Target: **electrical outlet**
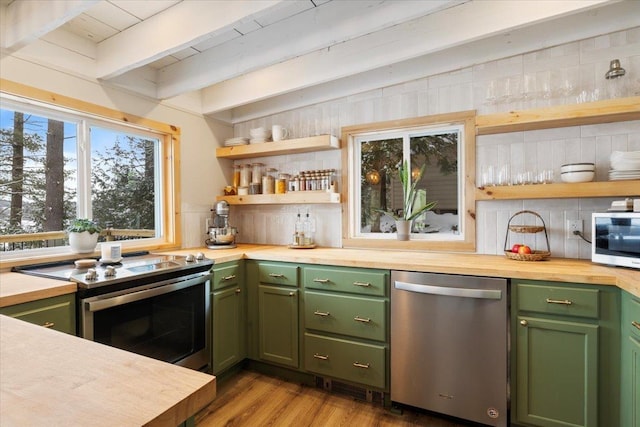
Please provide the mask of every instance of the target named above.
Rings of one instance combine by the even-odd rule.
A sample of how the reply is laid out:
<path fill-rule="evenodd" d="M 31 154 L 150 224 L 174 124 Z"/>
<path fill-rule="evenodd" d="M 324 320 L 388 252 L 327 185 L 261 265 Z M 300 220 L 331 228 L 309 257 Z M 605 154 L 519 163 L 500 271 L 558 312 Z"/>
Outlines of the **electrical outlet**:
<path fill-rule="evenodd" d="M 576 220 L 567 220 L 566 231 L 566 238 L 569 239 L 580 239 L 582 238 L 578 235 L 574 234 L 574 232 L 578 232 L 583 233 L 583 220 L 578 219 Z"/>

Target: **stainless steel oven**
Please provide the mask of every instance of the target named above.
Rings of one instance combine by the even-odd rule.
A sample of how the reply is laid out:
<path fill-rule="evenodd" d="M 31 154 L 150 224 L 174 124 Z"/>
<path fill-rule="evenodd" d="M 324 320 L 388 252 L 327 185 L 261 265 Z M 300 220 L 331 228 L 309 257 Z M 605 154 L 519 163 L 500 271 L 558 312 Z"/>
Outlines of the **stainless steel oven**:
<path fill-rule="evenodd" d="M 72 264 L 37 266 L 20 269 L 25 273 L 66 279 L 78 283 L 77 301 L 78 313 L 78 333 L 81 337 L 160 360 L 198 370 L 207 369 L 210 358 L 210 325 L 211 311 L 209 299 L 211 282 L 210 272 L 213 261 L 201 256 L 186 256 L 145 254 L 122 258 L 121 262 L 108 265 L 96 262 L 87 268 L 77 268 Z"/>

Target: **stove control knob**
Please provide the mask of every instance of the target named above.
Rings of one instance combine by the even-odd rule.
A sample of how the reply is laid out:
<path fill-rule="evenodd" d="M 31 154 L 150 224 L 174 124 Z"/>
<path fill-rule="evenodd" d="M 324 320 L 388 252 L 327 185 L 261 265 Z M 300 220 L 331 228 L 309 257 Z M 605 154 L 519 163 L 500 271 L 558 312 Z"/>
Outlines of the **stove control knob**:
<path fill-rule="evenodd" d="M 115 266 L 107 266 L 105 270 L 104 276 L 107 277 L 111 277 L 116 275 L 116 270 Z"/>
<path fill-rule="evenodd" d="M 205 259 L 205 257 L 204 253 L 200 252 L 199 251 L 196 255 L 196 260 L 199 260 L 200 261 Z"/>
<path fill-rule="evenodd" d="M 97 274 L 95 269 L 91 268 L 89 268 L 86 273 L 85 275 L 85 279 L 88 280 L 96 280 L 97 278 Z"/>
<path fill-rule="evenodd" d="M 188 262 L 194 262 L 195 260 L 195 256 L 193 254 L 190 254 L 186 255 L 185 261 Z"/>

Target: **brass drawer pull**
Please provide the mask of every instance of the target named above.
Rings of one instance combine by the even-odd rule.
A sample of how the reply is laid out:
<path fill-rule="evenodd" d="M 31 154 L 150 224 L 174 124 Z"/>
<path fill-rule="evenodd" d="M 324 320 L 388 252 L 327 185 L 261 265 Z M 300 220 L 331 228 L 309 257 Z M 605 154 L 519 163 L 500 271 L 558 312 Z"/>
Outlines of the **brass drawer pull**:
<path fill-rule="evenodd" d="M 322 279 L 316 278 L 312 280 L 314 281 L 313 282 L 317 283 L 321 283 L 326 284 L 324 283 L 328 283 L 331 281 L 328 279 Z"/>
<path fill-rule="evenodd" d="M 46 328 L 51 328 L 55 326 L 55 323 L 53 322 L 46 321 L 48 322 L 45 322 L 42 326 Z"/>
<path fill-rule="evenodd" d="M 329 358 L 329 356 L 327 355 L 321 355 L 316 353 L 313 357 L 317 359 L 324 360 L 328 360 Z"/>
<path fill-rule="evenodd" d="M 269 273 L 269 276 L 273 278 L 283 278 L 285 277 L 284 274 L 276 273 Z"/>
<path fill-rule="evenodd" d="M 369 369 L 370 365 L 369 363 L 365 364 L 360 363 L 356 361 L 356 362 L 353 363 L 353 366 L 358 368 Z"/>
<path fill-rule="evenodd" d="M 632 320 L 631 325 L 640 330 L 640 323 L 636 321 L 633 321 Z"/>
<path fill-rule="evenodd" d="M 562 300 L 558 300 L 547 298 L 546 301 L 547 303 L 552 304 L 568 305 L 572 305 L 573 304 L 572 301 L 566 299 Z"/>
<path fill-rule="evenodd" d="M 314 310 L 314 315 L 321 316 L 321 317 L 325 317 L 330 316 L 330 313 L 328 312 L 323 312 L 316 310 L 315 312 Z"/>
<path fill-rule="evenodd" d="M 354 316 L 354 321 L 366 323 L 370 323 L 371 321 L 371 319 L 369 318 L 364 318 L 357 316 L 355 318 Z"/>
<path fill-rule="evenodd" d="M 232 280 L 236 278 L 236 275 L 231 275 L 223 277 L 222 278 L 223 281 L 227 281 Z"/>
<path fill-rule="evenodd" d="M 235 291 L 236 295 L 237 294 L 241 293 L 241 289 L 239 288 L 238 287 Z"/>
<path fill-rule="evenodd" d="M 295 294 L 295 292 L 291 291 L 290 293 L 289 291 L 289 296 L 294 296 Z"/>
<path fill-rule="evenodd" d="M 356 281 L 357 282 L 353 282 L 354 287 L 355 286 L 366 287 L 370 287 L 372 286 L 371 283 L 366 282 L 362 282 Z"/>

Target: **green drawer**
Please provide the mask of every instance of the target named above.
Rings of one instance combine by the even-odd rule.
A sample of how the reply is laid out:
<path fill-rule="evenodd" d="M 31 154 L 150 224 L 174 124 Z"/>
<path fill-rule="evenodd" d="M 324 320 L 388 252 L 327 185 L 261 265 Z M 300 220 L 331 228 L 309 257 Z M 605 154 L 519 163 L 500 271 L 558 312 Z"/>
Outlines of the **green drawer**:
<path fill-rule="evenodd" d="M 364 297 L 322 293 L 306 291 L 304 295 L 305 301 L 305 328 L 345 335 L 381 341 L 386 341 L 386 308 L 387 304 L 386 300 Z"/>
<path fill-rule="evenodd" d="M 340 339 L 325 337 L 305 332 L 305 367 L 308 371 L 331 377 L 382 389 L 385 387 L 386 347 L 349 341 Z"/>
<path fill-rule="evenodd" d="M 225 288 L 233 285 L 237 285 L 241 277 L 241 268 L 239 263 L 230 263 L 228 264 L 224 264 L 217 266 L 212 269 L 212 275 L 213 279 L 211 291 Z"/>
<path fill-rule="evenodd" d="M 587 289 L 568 286 L 558 286 L 525 284 L 519 283 L 517 290 L 517 308 L 520 310 L 540 313 L 599 319 L 599 289 Z"/>
<path fill-rule="evenodd" d="M 75 335 L 76 331 L 76 315 L 75 294 L 63 295 L 6 307 L 0 309 L 0 314 L 2 314 L 69 334 Z"/>
<path fill-rule="evenodd" d="M 623 326 L 630 335 L 640 340 L 640 299 L 637 298 L 625 291 L 623 297 Z M 623 329 L 623 335 L 625 332 Z"/>
<path fill-rule="evenodd" d="M 303 281 L 305 288 L 326 290 L 376 296 L 386 296 L 389 280 L 389 272 L 385 270 L 339 267 L 322 266 L 320 267 L 303 267 Z"/>
<path fill-rule="evenodd" d="M 299 268 L 297 265 L 293 265 L 280 263 L 269 263 L 261 262 L 258 264 L 259 276 L 259 282 L 264 283 L 291 286 L 298 286 L 298 272 Z"/>

